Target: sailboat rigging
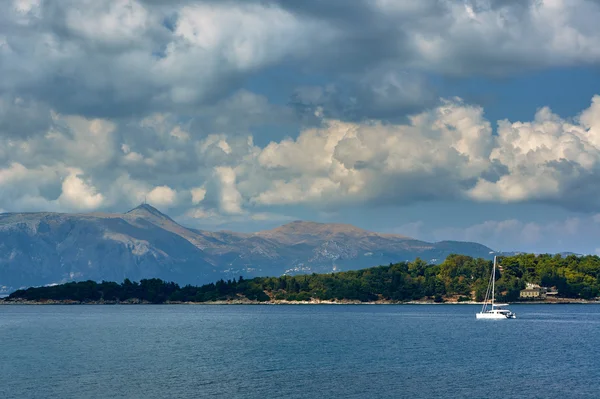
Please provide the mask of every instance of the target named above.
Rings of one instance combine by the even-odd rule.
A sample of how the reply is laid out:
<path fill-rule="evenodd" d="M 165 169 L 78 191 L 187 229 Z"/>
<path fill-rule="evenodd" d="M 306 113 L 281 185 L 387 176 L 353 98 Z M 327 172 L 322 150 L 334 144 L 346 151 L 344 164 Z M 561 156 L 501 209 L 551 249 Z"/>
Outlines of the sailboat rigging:
<path fill-rule="evenodd" d="M 477 319 L 512 319 L 516 318 L 516 314 L 507 309 L 502 309 L 509 304 L 495 304 L 495 278 L 497 263 L 497 256 L 494 256 L 493 268 L 492 271 L 486 292 L 486 294 L 482 308 L 480 312 L 475 315 Z"/>

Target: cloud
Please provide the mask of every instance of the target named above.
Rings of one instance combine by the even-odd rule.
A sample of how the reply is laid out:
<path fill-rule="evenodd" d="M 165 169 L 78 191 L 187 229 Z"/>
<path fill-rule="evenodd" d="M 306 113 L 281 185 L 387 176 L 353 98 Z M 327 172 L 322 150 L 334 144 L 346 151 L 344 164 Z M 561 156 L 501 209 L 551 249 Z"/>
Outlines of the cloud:
<path fill-rule="evenodd" d="M 542 107 L 530 122 L 499 121 L 496 133 L 481 107 L 468 104 L 457 98 L 442 100 L 438 106 L 410 117 L 407 123 L 368 121 L 348 122 L 322 117 L 319 126 L 302 130 L 297 137 L 276 140 L 262 146 L 255 144 L 252 134 L 218 134 L 198 135 L 169 114 L 157 114 L 141 119 L 122 122 L 53 113 L 46 132 L 28 137 L 0 136 L 0 207 L 7 209 L 71 210 L 76 209 L 108 209 L 139 204 L 144 198 L 181 214 L 201 204 L 204 211 L 227 215 L 260 214 L 270 207 L 309 206 L 319 211 L 329 211 L 345 205 L 395 206 L 430 200 L 463 200 L 500 203 L 544 202 L 575 210 L 600 211 L 599 190 L 594 182 L 600 178 L 600 96 L 595 96 L 589 108 L 573 118 L 565 119 Z"/>
<path fill-rule="evenodd" d="M 90 116 L 119 117 L 156 111 L 175 110 L 192 112 L 200 104 L 210 104 L 239 88 L 245 77 L 289 58 L 302 58 L 333 34 L 325 23 L 293 14 L 276 4 L 240 2 L 175 2 L 159 4 L 155 2 L 93 0 L 66 0 L 59 2 L 3 2 L 0 6 L 0 53 L 2 57 L 0 91 L 27 94 L 52 105 L 57 112 Z"/>
<path fill-rule="evenodd" d="M 158 206 L 163 207 L 168 207 L 174 204 L 177 199 L 177 195 L 176 191 L 166 185 L 153 188 L 147 195 L 147 201 Z"/>
<path fill-rule="evenodd" d="M 500 220 L 490 220 L 462 228 L 440 228 L 431 230 L 424 234 L 431 240 L 460 240 L 478 242 L 490 246 L 493 250 L 504 251 L 544 252 L 553 253 L 565 251 L 575 251 L 581 253 L 590 253 L 590 248 L 597 248 L 595 239 L 600 233 L 600 227 L 596 221 L 597 216 L 589 216 L 585 217 L 570 217 L 563 220 L 549 220 L 545 222 L 524 222 L 516 219 Z"/>
<path fill-rule="evenodd" d="M 53 210 L 57 208 L 44 195 L 49 187 L 55 186 L 58 193 L 61 191 L 60 187 L 61 173 L 66 172 L 60 167 L 55 169 L 48 167 L 28 168 L 22 164 L 17 162 L 12 162 L 4 168 L 0 168 L 0 200 L 4 209 L 11 210 L 15 209 L 24 210 L 33 210 L 37 207 L 47 210 Z"/>
<path fill-rule="evenodd" d="M 588 110 L 565 119 L 542 107 L 530 121 L 487 121 L 483 108 L 456 98 L 438 99 L 431 81 L 449 76 L 497 76 L 528 70 L 600 63 L 600 3 L 591 0 L 551 1 L 442 0 L 438 1 L 341 0 L 259 1 L 66 0 L 58 2 L 38 0 L 9 0 L 0 5 L 0 208 L 11 210 L 40 210 L 115 209 L 138 204 L 146 195 L 181 216 L 191 209 L 230 218 L 266 214 L 276 207 L 307 206 L 326 213 L 349 204 L 374 206 L 400 205 L 432 200 L 460 200 L 507 203 L 542 202 L 589 212 L 599 212 L 600 97 L 594 97 Z"/>
<path fill-rule="evenodd" d="M 461 76 L 476 74 L 491 75 L 513 73 L 523 69 L 568 66 L 579 64 L 597 64 L 600 56 L 599 31 L 595 22 L 600 14 L 600 6 L 595 0 L 547 1 L 526 0 L 520 1 L 471 0 L 437 1 L 398 1 L 390 0 L 335 2 L 327 6 L 313 0 L 296 3 L 278 1 L 294 11 L 317 18 L 324 18 L 338 29 L 337 46 L 321 53 L 321 63 L 327 63 L 334 59 L 347 61 L 345 71 L 355 68 L 359 70 L 383 61 L 395 63 L 398 67 Z"/>
<path fill-rule="evenodd" d="M 289 104 L 299 115 L 305 123 L 317 123 L 318 119 L 317 115 L 321 115 L 331 119 L 340 119 L 348 121 L 358 121 L 367 119 L 399 120 L 407 114 L 435 104 L 437 100 L 435 89 L 422 74 L 406 70 L 396 64 L 384 65 L 374 66 L 366 72 L 352 73 L 341 75 L 335 81 L 324 86 L 303 86 L 296 89 L 290 99 Z"/>
<path fill-rule="evenodd" d="M 432 233 L 437 240 L 444 240 L 448 239 L 470 241 L 483 242 L 498 245 L 502 242 L 511 239 L 516 243 L 528 245 L 533 245 L 539 242 L 541 237 L 540 233 L 541 227 L 535 223 L 526 223 L 513 219 L 499 221 L 491 220 L 464 228 L 453 228 L 437 229 Z"/>
<path fill-rule="evenodd" d="M 223 215 L 214 210 L 207 210 L 200 207 L 189 209 L 183 216 L 183 220 L 196 219 L 202 219 L 202 223 L 206 224 L 221 225 L 229 223 L 239 223 L 255 221 L 258 222 L 283 222 L 295 220 L 295 218 L 290 216 L 266 212 L 260 212 L 254 213 L 248 212 L 243 214 L 231 215 Z"/>
<path fill-rule="evenodd" d="M 202 187 L 191 188 L 190 192 L 192 196 L 192 204 L 196 205 L 203 201 L 206 195 L 206 188 Z"/>
<path fill-rule="evenodd" d="M 242 197 L 236 186 L 236 173 L 234 169 L 229 167 L 216 167 L 215 172 L 220 184 L 220 195 L 219 199 L 220 203 L 219 206 L 222 211 L 227 214 L 238 214 L 242 213 L 241 203 L 242 201 Z"/>
<path fill-rule="evenodd" d="M 438 108 L 413 116 L 409 125 L 384 124 L 376 122 L 350 123 L 332 120 L 323 120 L 323 127 L 303 131 L 296 140 L 287 139 L 277 143 L 273 142 L 263 149 L 258 157 L 258 162 L 271 181 L 271 187 L 252 198 L 254 202 L 266 205 L 300 203 L 378 202 L 382 203 L 401 204 L 423 199 L 461 197 L 466 187 L 472 186 L 478 177 L 488 172 L 491 166 L 489 155 L 493 147 L 493 141 L 491 124 L 483 118 L 483 110 L 478 107 L 468 106 L 456 99 L 443 102 Z"/>
<path fill-rule="evenodd" d="M 184 214 L 184 218 L 189 219 L 218 219 L 221 221 L 222 218 L 221 215 L 213 210 L 206 210 L 202 208 L 193 208 L 189 210 Z"/>
<path fill-rule="evenodd" d="M 490 155 L 490 160 L 496 161 L 505 166 L 509 172 L 493 182 L 480 179 L 475 187 L 470 190 L 469 195 L 476 200 L 512 202 L 535 200 L 558 203 L 568 207 L 593 209 L 600 205 L 597 200 L 598 190 L 593 182 L 599 177 L 600 137 L 600 96 L 595 96 L 590 107 L 584 111 L 573 121 L 563 120 L 546 107 L 537 112 L 533 121 L 524 123 L 501 121 L 498 128 L 497 144 Z"/>
<path fill-rule="evenodd" d="M 295 140 L 287 139 L 269 144 L 259 154 L 257 160 L 270 181 L 269 187 L 251 198 L 253 202 L 264 205 L 310 203 L 370 202 L 397 205 L 428 199 L 468 199 L 485 202 L 545 202 L 573 209 L 597 210 L 600 206 L 598 188 L 593 182 L 600 178 L 600 141 L 597 136 L 600 111 L 600 96 L 595 96 L 590 107 L 572 120 L 562 119 L 547 108 L 540 109 L 531 122 L 499 121 L 497 135 L 493 134 L 491 123 L 484 118 L 482 108 L 465 104 L 458 99 L 446 100 L 438 107 L 411 117 L 409 124 L 384 124 L 377 122 L 351 123 L 325 119 L 322 127 L 303 131 Z"/>
<path fill-rule="evenodd" d="M 4 94 L 6 95 L 0 96 L 0 132 L 4 135 L 14 137 L 28 137 L 43 133 L 47 130 L 51 123 L 51 115 L 50 108 L 46 105 L 30 99 Z"/>
<path fill-rule="evenodd" d="M 90 182 L 82 177 L 84 173 L 81 169 L 65 167 L 61 164 L 53 165 L 52 167 L 44 166 L 34 169 L 29 169 L 23 165 L 15 162 L 8 167 L 0 170 L 0 202 L 11 205 L 10 210 L 21 210 L 86 211 L 98 209 L 104 204 L 105 198 Z M 48 194 L 53 192 L 57 194 L 57 198 L 48 198 Z"/>
<path fill-rule="evenodd" d="M 295 101 L 304 107 L 322 103 L 333 109 L 328 117 L 338 118 L 343 114 L 350 119 L 391 117 L 402 108 L 415 113 L 415 107 L 431 105 L 435 98 L 426 78 L 427 74 L 462 76 L 511 74 L 530 69 L 599 64 L 600 60 L 600 30 L 596 22 L 600 16 L 600 4 L 592 0 L 552 1 L 510 1 L 480 0 L 420 1 L 358 0 L 350 2 L 305 0 L 301 2 L 244 0 L 223 2 L 207 1 L 75 0 L 53 1 L 15 0 L 0 4 L 0 72 L 1 95 L 49 104 L 59 113 L 108 118 L 164 112 L 195 113 L 199 106 L 210 106 L 242 88 L 248 79 L 278 68 L 286 69 L 290 75 L 332 76 L 333 93 L 325 86 L 317 86 L 324 92 L 310 100 L 302 90 L 296 90 Z M 229 115 L 222 122 L 227 124 L 236 123 Z"/>
<path fill-rule="evenodd" d="M 80 176 L 83 172 L 80 170 L 72 169 L 69 174 L 64 180 L 62 184 L 62 192 L 57 201 L 61 206 L 69 209 L 86 210 L 93 210 L 99 208 L 102 204 L 104 200 L 104 196 L 100 193 L 96 193 L 96 188 L 84 181 Z"/>
<path fill-rule="evenodd" d="M 596 1 L 581 0 L 569 2 L 559 1 L 536 1 L 508 2 L 471 0 L 467 1 L 438 2 L 427 7 L 398 8 L 396 2 L 386 1 L 375 2 L 377 8 L 389 18 L 411 15 L 419 16 L 400 29 L 407 35 L 406 46 L 415 53 L 411 65 L 421 68 L 459 75 L 474 73 L 493 74 L 502 74 L 516 71 L 520 68 L 532 68 L 597 63 L 600 52 L 597 42 L 599 32 L 593 24 L 593 16 L 600 15 L 600 7 Z"/>

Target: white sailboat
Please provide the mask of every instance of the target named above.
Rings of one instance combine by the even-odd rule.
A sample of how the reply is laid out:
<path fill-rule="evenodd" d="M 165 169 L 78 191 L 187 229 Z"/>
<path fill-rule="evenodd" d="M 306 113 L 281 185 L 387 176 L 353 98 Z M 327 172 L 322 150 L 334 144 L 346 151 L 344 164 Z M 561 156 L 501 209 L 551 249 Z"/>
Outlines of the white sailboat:
<path fill-rule="evenodd" d="M 495 292 L 495 278 L 497 263 L 497 257 L 494 256 L 493 268 L 488 285 L 484 302 L 482 309 L 476 316 L 477 319 L 512 319 L 516 318 L 516 314 L 507 309 L 502 309 L 509 304 L 497 304 L 494 302 Z"/>

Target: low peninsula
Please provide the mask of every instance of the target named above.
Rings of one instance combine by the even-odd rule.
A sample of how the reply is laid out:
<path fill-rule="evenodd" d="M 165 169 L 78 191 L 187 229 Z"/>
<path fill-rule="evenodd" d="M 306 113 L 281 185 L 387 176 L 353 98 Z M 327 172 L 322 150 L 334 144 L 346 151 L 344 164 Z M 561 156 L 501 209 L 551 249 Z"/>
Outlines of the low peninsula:
<path fill-rule="evenodd" d="M 251 304 L 322 303 L 476 303 L 483 300 L 491 270 L 491 261 L 460 255 L 452 255 L 439 265 L 428 264 L 421 259 L 360 270 L 333 273 L 246 279 L 242 277 L 219 281 L 201 286 L 183 286 L 156 278 L 144 279 L 137 283 L 125 278 L 124 283 L 85 281 L 17 290 L 2 300 L 0 304 Z M 581 303 L 600 302 L 600 256 L 568 256 L 523 254 L 501 258 L 501 266 L 497 276 L 497 300 L 505 302 Z M 523 292 L 529 292 L 526 287 L 534 285 L 540 287 L 550 287 L 555 295 L 535 298 L 523 298 Z"/>

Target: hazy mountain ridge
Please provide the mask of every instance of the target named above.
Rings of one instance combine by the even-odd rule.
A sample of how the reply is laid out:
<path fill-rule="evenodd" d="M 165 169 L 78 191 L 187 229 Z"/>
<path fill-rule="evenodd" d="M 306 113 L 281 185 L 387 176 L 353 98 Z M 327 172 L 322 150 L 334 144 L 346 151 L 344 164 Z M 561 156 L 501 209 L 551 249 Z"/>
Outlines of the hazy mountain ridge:
<path fill-rule="evenodd" d="M 356 269 L 381 264 L 413 259 L 418 256 L 428 261 L 441 261 L 450 253 L 457 252 L 478 257 L 490 257 L 492 250 L 480 244 L 457 242 L 430 243 L 399 235 L 370 232 L 350 225 L 296 221 L 271 230 L 254 233 L 214 232 L 186 228 L 151 206 L 144 204 L 124 214 L 97 213 L 81 214 L 39 213 L 9 213 L 0 215 L 0 292 L 27 286 L 42 285 L 83 279 L 121 281 L 126 277 L 134 280 L 156 277 L 181 283 L 197 284 L 234 276 L 258 276 Z"/>

